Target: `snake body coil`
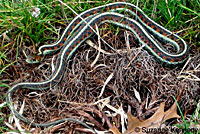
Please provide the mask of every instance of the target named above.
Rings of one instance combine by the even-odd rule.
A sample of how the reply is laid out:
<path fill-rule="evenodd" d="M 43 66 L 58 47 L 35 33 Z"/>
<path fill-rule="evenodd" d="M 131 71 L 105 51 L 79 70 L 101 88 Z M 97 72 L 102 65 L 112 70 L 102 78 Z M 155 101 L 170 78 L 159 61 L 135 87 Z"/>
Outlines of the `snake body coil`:
<path fill-rule="evenodd" d="M 41 91 L 55 85 L 61 80 L 63 72 L 65 71 L 66 60 L 69 60 L 73 54 L 84 41 L 90 37 L 94 32 L 91 28 L 95 29 L 95 24 L 100 25 L 104 23 L 110 23 L 129 30 L 134 34 L 135 34 L 141 44 L 143 44 L 147 50 L 159 60 L 159 61 L 168 65 L 177 65 L 183 63 L 187 57 L 188 47 L 185 41 L 179 36 L 174 34 L 168 30 L 164 28 L 155 22 L 145 15 L 141 9 L 129 3 L 121 2 L 113 3 L 91 9 L 80 14 L 81 17 L 84 18 L 87 24 L 78 17 L 75 18 L 67 27 L 64 32 L 59 41 L 53 44 L 49 45 L 45 45 L 39 48 L 39 55 L 45 55 L 60 49 L 60 52 L 57 60 L 55 72 L 53 74 L 48 80 L 40 82 L 27 82 L 19 83 L 10 88 L 7 94 L 6 100 L 9 107 L 16 117 L 20 119 L 25 122 L 30 123 L 35 126 L 45 127 L 58 124 L 58 123 L 66 121 L 68 119 L 62 119 L 54 122 L 43 124 L 34 123 L 32 120 L 26 118 L 17 112 L 14 107 L 12 103 L 12 96 L 13 92 L 21 88 L 33 89 Z M 154 40 L 149 34 L 149 32 L 164 41 L 172 44 L 176 47 L 177 53 L 173 54 L 167 51 Z M 137 17 L 136 21 L 123 15 L 117 12 L 122 10 L 129 13 Z"/>

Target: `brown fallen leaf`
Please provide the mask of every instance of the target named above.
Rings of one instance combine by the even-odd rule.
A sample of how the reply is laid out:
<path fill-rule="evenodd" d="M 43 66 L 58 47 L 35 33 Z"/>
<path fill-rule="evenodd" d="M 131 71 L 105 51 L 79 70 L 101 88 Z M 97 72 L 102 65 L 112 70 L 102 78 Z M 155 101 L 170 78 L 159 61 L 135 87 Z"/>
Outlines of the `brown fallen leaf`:
<path fill-rule="evenodd" d="M 180 117 L 177 113 L 177 105 L 174 101 L 174 103 L 165 113 L 164 121 L 165 121 L 172 118 L 180 118 Z"/>
<path fill-rule="evenodd" d="M 141 132 L 141 128 L 159 128 L 161 124 L 165 122 L 167 120 L 173 118 L 180 118 L 180 117 L 177 113 L 177 106 L 175 102 L 174 103 L 171 107 L 172 108 L 168 109 L 165 113 L 164 110 L 165 102 L 163 102 L 162 104 L 161 102 L 159 109 L 154 113 L 152 117 L 146 120 L 142 121 L 132 115 L 131 112 L 129 112 L 127 113 L 128 117 L 128 128 L 126 132 L 125 133 L 133 134 L 134 133 L 137 131 L 137 133 L 140 133 Z"/>
<path fill-rule="evenodd" d="M 108 130 L 110 131 L 114 134 L 121 134 L 118 129 L 114 126 Z"/>

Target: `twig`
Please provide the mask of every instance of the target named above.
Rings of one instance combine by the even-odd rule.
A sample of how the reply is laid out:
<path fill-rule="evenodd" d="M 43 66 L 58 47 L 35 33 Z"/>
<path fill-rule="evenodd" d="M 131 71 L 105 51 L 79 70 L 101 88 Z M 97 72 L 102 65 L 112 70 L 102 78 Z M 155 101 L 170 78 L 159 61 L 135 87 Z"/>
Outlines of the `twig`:
<path fill-rule="evenodd" d="M 62 3 L 60 3 L 60 4 L 62 11 L 63 14 L 65 19 L 67 22 L 68 24 L 68 19 L 64 10 L 64 7 Z"/>
<path fill-rule="evenodd" d="M 110 53 L 100 48 L 96 45 L 89 39 L 85 41 L 87 42 L 86 43 L 90 46 L 104 54 L 108 55 L 112 55 L 112 53 Z"/>
<path fill-rule="evenodd" d="M 12 28 L 8 30 L 1 34 L 0 37 L 4 36 L 5 35 L 11 31 L 12 29 Z"/>
<path fill-rule="evenodd" d="M 105 87 L 112 78 L 113 77 L 113 73 L 111 73 L 106 80 L 101 90 L 101 92 L 99 96 L 97 97 L 100 98 L 102 96 L 104 91 Z"/>
<path fill-rule="evenodd" d="M 97 62 L 99 57 L 100 57 L 100 51 L 98 51 L 98 53 L 95 59 L 91 64 L 90 66 L 93 67 L 96 63 Z M 98 42 L 100 50 L 101 48 L 101 44 L 100 40 L 99 36 L 100 38 L 98 26 L 95 24 L 98 36 Z"/>
<path fill-rule="evenodd" d="M 156 0 L 154 0 L 154 4 L 151 17 L 154 18 L 155 18 L 155 14 L 154 14 L 156 11 L 156 2 L 157 4 Z"/>
<path fill-rule="evenodd" d="M 191 21 L 193 21 L 193 20 L 198 18 L 198 16 L 195 17 L 184 22 L 187 23 Z"/>
<path fill-rule="evenodd" d="M 125 68 L 125 69 L 129 69 L 128 68 L 130 65 L 135 59 L 141 51 L 145 45 L 142 45 L 139 49 L 139 50 L 136 54 L 131 60 Z"/>
<path fill-rule="evenodd" d="M 173 32 L 177 34 L 190 29 L 195 28 L 199 25 L 194 25 L 196 26 L 193 26 L 180 30 L 176 32 Z"/>
<path fill-rule="evenodd" d="M 169 9 L 168 2 L 168 0 L 165 0 L 168 11 L 170 18 L 172 17 L 171 13 Z"/>

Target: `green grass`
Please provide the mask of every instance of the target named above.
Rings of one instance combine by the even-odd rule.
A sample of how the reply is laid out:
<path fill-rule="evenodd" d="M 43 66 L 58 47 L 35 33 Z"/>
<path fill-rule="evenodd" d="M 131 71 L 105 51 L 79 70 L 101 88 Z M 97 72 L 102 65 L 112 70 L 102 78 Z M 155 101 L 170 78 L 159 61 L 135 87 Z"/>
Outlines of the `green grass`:
<path fill-rule="evenodd" d="M 46 44 L 51 41 L 57 41 L 58 31 L 57 33 L 58 26 L 63 27 L 75 17 L 74 13 L 65 6 L 63 6 L 65 13 L 63 13 L 60 3 L 52 0 L 38 0 L 24 1 L 20 2 L 17 0 L 0 0 L 0 35 L 9 30 L 12 30 L 6 34 L 7 36 L 6 38 L 0 37 L 0 75 L 8 73 L 10 67 L 18 61 L 19 52 L 26 46 L 34 46 L 37 48 L 41 45 Z M 183 30 L 182 34 L 185 40 L 192 46 L 199 46 L 200 32 L 200 10 L 200 2 L 197 0 L 168 0 L 168 4 L 166 4 L 166 0 L 161 0 L 157 3 L 152 0 L 140 0 L 138 5 L 148 16 L 153 17 L 153 21 L 154 20 L 168 29 L 172 31 L 176 31 Z M 72 9 L 78 13 L 80 13 L 88 9 L 104 4 L 105 2 L 94 0 L 91 2 L 83 1 L 83 0 L 76 2 L 77 1 L 70 2 L 67 0 L 63 0 L 63 2 L 67 3 Z M 31 16 L 31 11 L 35 7 L 40 8 L 40 15 L 36 18 Z M 0 77 L 0 88 L 4 87 L 8 88 L 9 80 L 6 80 Z M 10 51 L 14 51 L 15 55 L 16 56 L 12 57 L 8 54 Z M 130 3 L 137 4 L 137 1 L 132 0 Z M 111 0 L 105 3 L 113 2 Z M 2 126 L 1 130 L 5 130 Z M 67 18 L 64 17 L 66 13 Z M 153 10 L 156 9 L 156 11 Z"/>
<path fill-rule="evenodd" d="M 199 109 L 198 105 L 197 107 L 192 115 L 192 117 L 189 121 L 185 119 L 183 112 L 182 112 L 180 107 L 175 97 L 173 95 L 173 98 L 175 101 L 177 105 L 178 109 L 179 113 L 180 111 L 181 117 L 184 123 L 182 124 L 176 124 L 176 127 L 180 128 L 181 132 L 183 132 L 187 134 L 194 134 L 194 131 L 195 131 L 196 134 L 197 132 L 200 133 L 200 130 L 196 129 L 194 130 L 195 124 L 196 125 L 198 125 L 198 122 L 195 116 L 195 113 L 199 114 L 198 115 L 198 119 L 200 116 Z"/>
<path fill-rule="evenodd" d="M 2 125 L 5 119 L 8 119 L 4 117 L 2 113 L 1 115 L 2 111 L 1 113 L 2 109 L 3 108 L 7 106 L 5 105 L 1 107 L 0 108 L 0 133 L 2 133 L 6 131 L 10 131 L 7 127 Z M 1 97 L 0 99 L 2 99 Z M 1 84 L 0 83 L 0 85 L 1 85 Z"/>
<path fill-rule="evenodd" d="M 0 49 L 0 75 L 7 68 L 12 65 L 14 61 L 7 58 L 6 54 L 7 52 L 7 48 L 10 47 L 17 53 L 19 49 L 14 49 L 22 44 L 26 44 L 27 47 L 33 45 L 37 47 L 42 44 L 46 44 L 46 42 L 51 40 L 56 41 L 55 35 L 59 35 L 56 30 L 56 25 L 63 25 L 67 22 L 71 21 L 75 16 L 65 5 L 64 8 L 67 18 L 67 20 L 65 20 L 61 7 L 59 3 L 51 0 L 37 0 L 17 2 L 13 2 L 12 0 L 0 0 L 0 12 L 1 10 L 0 19 L 0 34 L 1 34 L 10 29 L 15 29 L 8 33 L 9 38 L 13 40 L 13 43 L 4 42 Z M 172 0 L 168 0 L 168 4 L 166 4 L 165 0 L 160 0 L 157 4 L 152 0 L 147 1 L 141 0 L 139 3 L 139 7 L 141 7 L 148 16 L 152 16 L 154 13 L 154 20 L 161 24 L 170 30 L 174 31 L 192 27 L 194 27 L 188 30 L 184 36 L 185 39 L 189 39 L 195 45 L 199 44 L 193 37 L 200 31 L 197 29 L 195 27 L 199 27 L 199 22 L 200 14 L 198 10 L 200 8 L 200 4 L 198 0 L 192 0 L 194 1 L 186 0 L 176 1 Z M 78 13 L 82 12 L 86 10 L 103 4 L 103 2 L 89 3 L 83 1 L 79 2 L 70 3 L 65 0 L 65 3 L 69 3 L 70 6 Z M 32 17 L 31 13 L 32 7 L 40 7 L 41 14 L 36 18 Z M 195 19 L 185 24 L 185 22 L 195 17 Z M 156 12 L 153 11 L 156 6 Z M 17 60 L 18 56 L 17 54 L 15 60 Z M 131 3 L 136 4 L 136 1 Z"/>

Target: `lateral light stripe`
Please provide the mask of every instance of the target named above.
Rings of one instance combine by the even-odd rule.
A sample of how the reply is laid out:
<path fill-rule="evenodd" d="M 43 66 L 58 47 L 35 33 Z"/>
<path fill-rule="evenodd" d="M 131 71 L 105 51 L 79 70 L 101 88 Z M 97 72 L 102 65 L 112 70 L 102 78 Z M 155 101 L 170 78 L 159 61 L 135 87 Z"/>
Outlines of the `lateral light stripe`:
<path fill-rule="evenodd" d="M 102 6 L 91 9 L 84 12 L 80 14 L 81 17 L 88 16 L 85 20 L 88 24 L 83 23 L 83 22 L 78 16 L 73 19 L 71 23 L 67 27 L 59 40 L 55 43 L 49 45 L 45 45 L 39 48 L 39 54 L 46 54 L 55 51 L 54 49 L 61 49 L 57 59 L 55 72 L 53 74 L 49 79 L 41 82 L 27 82 L 19 83 L 11 87 L 8 92 L 6 97 L 6 101 L 9 107 L 16 117 L 20 119 L 25 122 L 35 126 L 41 126 L 46 127 L 58 124 L 59 121 L 63 122 L 67 120 L 61 120 L 48 123 L 42 124 L 35 123 L 31 120 L 26 118 L 18 112 L 16 111 L 12 102 L 12 93 L 20 88 L 24 88 L 33 89 L 41 91 L 47 89 L 51 86 L 55 86 L 61 79 L 64 71 L 65 71 L 64 65 L 66 65 L 66 60 L 69 60 L 73 54 L 85 40 L 91 36 L 95 32 L 90 29 L 89 25 L 95 28 L 95 23 L 100 25 L 106 22 L 116 25 L 131 31 L 138 39 L 141 44 L 154 56 L 160 61 L 169 65 L 177 65 L 182 63 L 186 60 L 187 56 L 188 48 L 187 43 L 181 38 L 177 35 L 171 32 L 158 24 L 145 15 L 143 11 L 139 8 L 134 5 L 128 3 L 122 2 L 115 2 L 117 3 L 112 3 Z M 166 51 L 158 44 L 154 40 L 148 33 L 145 29 L 149 30 L 160 38 L 170 42 L 180 50 L 176 54 L 172 54 Z M 129 18 L 124 15 L 114 12 L 116 11 L 120 11 L 123 10 L 128 12 L 137 17 L 137 21 Z M 143 15 L 140 16 L 136 15 L 136 11 Z M 108 12 L 100 13 L 104 10 L 109 10 Z M 167 35 L 172 36 L 168 38 Z M 79 23 L 76 25 L 74 24 Z M 68 36 L 65 35 L 68 34 Z"/>

